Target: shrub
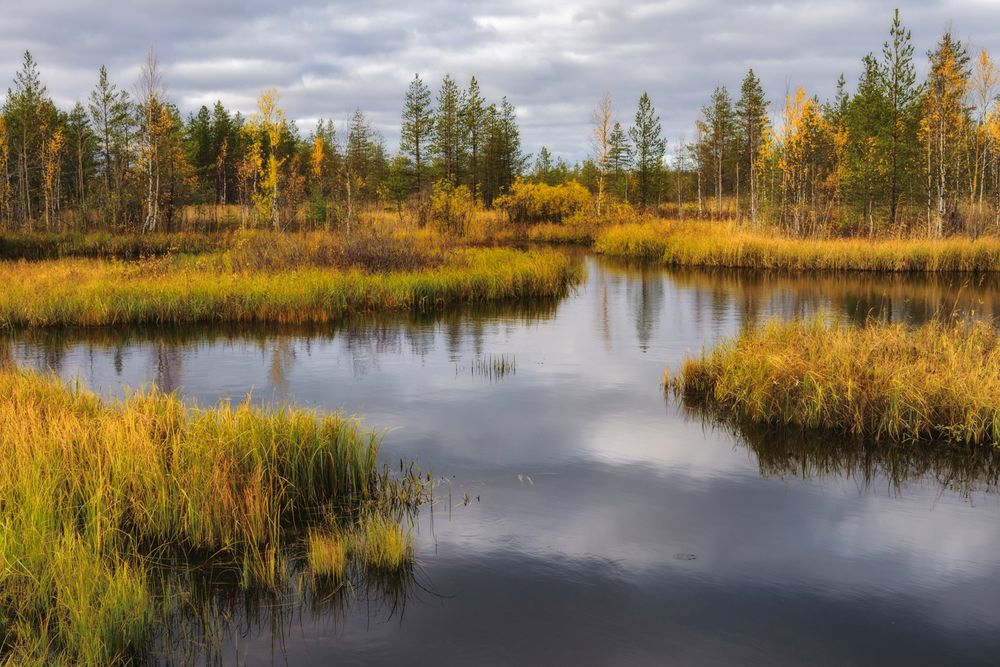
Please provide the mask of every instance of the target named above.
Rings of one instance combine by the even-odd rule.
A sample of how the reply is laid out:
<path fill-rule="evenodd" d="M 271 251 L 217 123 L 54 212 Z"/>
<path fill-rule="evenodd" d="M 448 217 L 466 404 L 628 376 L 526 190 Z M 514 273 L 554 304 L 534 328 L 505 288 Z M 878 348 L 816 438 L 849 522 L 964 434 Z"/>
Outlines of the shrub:
<path fill-rule="evenodd" d="M 578 212 L 586 209 L 590 203 L 590 192 L 575 180 L 555 186 L 551 186 L 543 183 L 532 183 L 517 179 L 508 193 L 496 199 L 496 205 L 506 212 L 511 222 L 515 223 L 560 222 Z"/>

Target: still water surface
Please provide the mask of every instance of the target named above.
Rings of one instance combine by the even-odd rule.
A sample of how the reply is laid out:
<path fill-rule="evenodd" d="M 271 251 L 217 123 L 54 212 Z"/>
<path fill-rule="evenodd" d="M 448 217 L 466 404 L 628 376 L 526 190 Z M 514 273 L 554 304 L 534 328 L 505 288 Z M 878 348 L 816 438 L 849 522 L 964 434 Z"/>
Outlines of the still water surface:
<path fill-rule="evenodd" d="M 587 281 L 562 301 L 422 316 L 367 319 L 324 330 L 230 329 L 20 335 L 10 346 L 20 363 L 59 372 L 108 394 L 152 382 L 205 405 L 225 398 L 282 401 L 361 414 L 370 424 L 390 429 L 382 446 L 385 460 L 415 459 L 439 478 L 436 505 L 421 512 L 416 525 L 417 579 L 404 595 L 356 595 L 352 603 L 240 611 L 217 659 L 227 663 L 317 665 L 335 662 L 393 664 L 995 664 L 1000 658 L 1000 503 L 995 492 L 999 465 L 992 457 L 882 455 L 833 441 L 720 428 L 663 395 L 663 371 L 750 322 L 827 310 L 861 320 L 869 314 L 916 322 L 940 311 L 959 310 L 993 318 L 1000 312 L 1000 278 L 790 277 L 635 268 L 584 255 Z M 490 356 L 512 360 L 515 368 L 500 378 L 482 370 Z"/>

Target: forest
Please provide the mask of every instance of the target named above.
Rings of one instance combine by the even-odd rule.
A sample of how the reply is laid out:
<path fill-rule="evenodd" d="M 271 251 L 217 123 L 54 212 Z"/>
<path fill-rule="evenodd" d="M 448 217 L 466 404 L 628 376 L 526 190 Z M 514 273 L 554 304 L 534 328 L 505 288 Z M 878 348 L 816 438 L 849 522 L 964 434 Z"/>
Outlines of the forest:
<path fill-rule="evenodd" d="M 1000 70 L 986 49 L 975 50 L 946 31 L 927 55 L 926 77 L 919 79 L 911 32 L 903 26 L 897 10 L 882 48 L 863 57 L 861 74 L 853 89 L 841 75 L 833 99 L 823 102 L 800 87 L 787 94 L 782 105 L 772 104 L 752 68 L 743 79 L 736 96 L 718 85 L 694 123 L 693 140 L 669 148 L 649 93 L 641 95 L 631 124 L 619 121 L 609 94 L 594 109 L 590 157 L 573 165 L 542 147 L 534 157 L 523 152 L 515 107 L 510 100 L 486 101 L 474 76 L 464 88 L 447 74 L 435 94 L 417 74 L 403 96 L 400 145 L 394 152 L 360 108 L 344 126 L 322 119 L 307 133 L 285 115 L 277 89 L 263 90 L 252 114 L 227 109 L 221 101 L 184 116 L 164 93 L 163 68 L 151 50 L 133 87 L 116 84 L 103 66 L 88 97 L 67 110 L 55 107 L 36 62 L 28 51 L 6 94 L 0 126 L 0 222 L 7 231 L 115 230 L 160 231 L 229 227 L 316 228 L 347 226 L 365 209 L 404 211 L 423 224 L 433 215 L 433 196 L 453 206 L 516 208 L 517 200 L 501 198 L 517 189 L 531 200 L 545 195 L 530 185 L 566 188 L 553 194 L 561 203 L 534 216 L 512 215 L 518 220 L 557 222 L 576 210 L 601 222 L 628 208 L 674 216 L 702 216 L 772 226 L 793 236 L 980 235 L 1000 231 Z"/>

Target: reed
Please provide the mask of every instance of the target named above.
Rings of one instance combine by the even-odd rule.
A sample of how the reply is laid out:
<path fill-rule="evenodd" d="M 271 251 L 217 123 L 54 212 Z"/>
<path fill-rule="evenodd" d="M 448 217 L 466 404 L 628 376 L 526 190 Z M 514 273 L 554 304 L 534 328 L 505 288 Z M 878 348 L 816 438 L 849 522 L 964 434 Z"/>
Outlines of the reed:
<path fill-rule="evenodd" d="M 870 441 L 909 444 L 932 442 L 991 447 L 1000 446 L 1000 337 L 991 323 L 960 321 L 949 323 L 934 321 L 916 328 L 873 321 L 857 328 L 817 318 L 784 323 L 772 322 L 761 328 L 748 328 L 733 339 L 684 363 L 680 376 L 673 381 L 674 389 L 688 399 L 705 400 L 725 416 L 773 425 L 793 425 L 809 429 L 828 429 Z"/>
<path fill-rule="evenodd" d="M 430 310 L 444 305 L 562 296 L 580 276 L 580 267 L 562 254 L 552 251 L 520 251 L 508 249 L 460 249 L 452 251 L 443 265 L 419 270 L 370 273 L 359 270 L 334 270 L 307 265 L 274 271 L 221 269 L 213 258 L 164 258 L 133 263 L 79 259 L 36 262 L 0 262 L 0 282 L 6 286 L 0 294 L 0 327 L 91 326 L 212 322 L 327 323 L 353 314 L 381 310 Z"/>
<path fill-rule="evenodd" d="M 664 265 L 683 266 L 746 268 L 764 270 L 799 271 L 814 270 L 837 271 L 924 272 L 1000 272 L 1000 238 L 952 238 L 937 240 L 915 239 L 797 239 L 764 232 L 754 233 L 732 224 L 659 221 L 609 227 L 598 234 L 594 247 L 597 252 L 612 256 L 652 260 Z"/>
<path fill-rule="evenodd" d="M 328 516 L 397 516 L 402 506 L 413 507 L 423 500 L 423 481 L 415 475 L 392 476 L 378 464 L 379 434 L 362 428 L 356 419 L 284 407 L 268 409 L 225 403 L 210 409 L 186 407 L 177 397 L 154 390 L 129 393 L 122 401 L 108 402 L 77 386 L 14 368 L 0 368 L 0 458 L 0 507 L 0 658 L 15 663 L 111 664 L 124 661 L 142 649 L 156 626 L 159 608 L 149 574 L 162 562 L 223 563 L 239 574 L 243 588 L 278 586 L 287 570 L 286 545 L 299 528 Z M 336 568 L 332 549 L 326 549 L 323 567 Z"/>

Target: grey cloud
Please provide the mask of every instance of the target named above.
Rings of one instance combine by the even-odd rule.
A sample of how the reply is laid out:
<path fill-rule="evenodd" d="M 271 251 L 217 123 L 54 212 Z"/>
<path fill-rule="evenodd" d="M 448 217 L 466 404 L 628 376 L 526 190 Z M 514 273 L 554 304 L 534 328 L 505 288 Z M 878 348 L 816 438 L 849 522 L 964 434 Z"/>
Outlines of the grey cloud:
<path fill-rule="evenodd" d="M 525 149 L 535 153 L 542 144 L 574 160 L 586 156 L 590 109 L 605 90 L 614 95 L 622 121 L 629 121 L 640 92 L 649 90 L 671 143 L 688 134 L 698 110 L 717 84 L 736 89 L 747 68 L 753 67 L 762 78 L 776 113 L 787 89 L 800 85 L 823 98 L 831 96 L 839 73 L 855 79 L 863 54 L 881 49 L 895 2 L 786 2 L 714 0 L 624 3 L 551 1 L 547 3 L 437 0 L 420 4 L 381 1 L 358 3 L 299 0 L 287 3 L 236 0 L 114 3 L 116 8 L 98 0 L 9 2 L 0 25 L 0 70 L 12 78 L 24 49 L 32 49 L 53 97 L 63 106 L 85 97 L 104 63 L 121 87 L 130 88 L 146 49 L 156 47 L 165 68 L 170 94 L 186 113 L 217 98 L 246 113 L 260 89 L 277 85 L 290 115 L 305 122 L 322 116 L 345 120 L 355 107 L 369 112 L 393 147 L 397 142 L 400 103 L 408 80 L 418 71 L 433 86 L 447 72 L 463 83 L 474 73 L 490 99 L 506 95 L 521 111 Z M 902 8 L 903 22 L 912 29 L 919 61 L 948 24 L 977 47 L 1000 48 L 1000 5 L 986 0 L 917 1 Z"/>

